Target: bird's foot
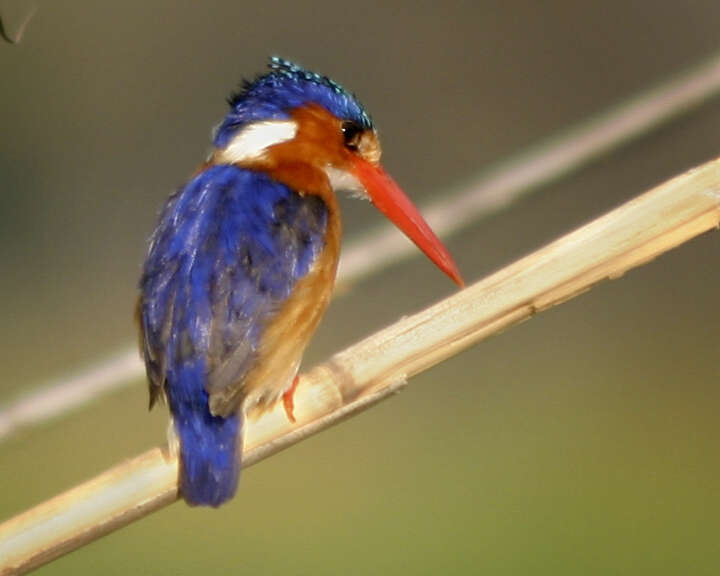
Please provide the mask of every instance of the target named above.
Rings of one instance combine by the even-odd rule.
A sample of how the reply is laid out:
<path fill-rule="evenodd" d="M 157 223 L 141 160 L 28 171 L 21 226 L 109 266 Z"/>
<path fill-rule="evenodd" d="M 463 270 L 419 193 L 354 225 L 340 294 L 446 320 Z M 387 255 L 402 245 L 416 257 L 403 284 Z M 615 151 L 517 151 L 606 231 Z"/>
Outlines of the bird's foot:
<path fill-rule="evenodd" d="M 282 397 L 285 410 L 289 421 L 295 424 L 296 420 L 294 414 L 294 396 L 297 386 L 299 382 L 299 376 L 296 375 L 291 386 L 287 391 L 283 393 Z"/>

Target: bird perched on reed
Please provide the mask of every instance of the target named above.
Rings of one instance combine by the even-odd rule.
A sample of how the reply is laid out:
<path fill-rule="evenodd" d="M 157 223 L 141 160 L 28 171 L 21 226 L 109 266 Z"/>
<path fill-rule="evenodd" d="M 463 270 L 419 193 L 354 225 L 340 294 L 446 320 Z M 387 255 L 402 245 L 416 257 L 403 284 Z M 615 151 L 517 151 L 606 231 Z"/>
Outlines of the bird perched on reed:
<path fill-rule="evenodd" d="M 179 444 L 181 496 L 190 504 L 217 506 L 234 496 L 239 479 L 243 418 L 259 414 L 282 398 L 292 420 L 292 396 L 301 357 L 331 298 L 340 250 L 341 222 L 335 190 L 348 190 L 365 196 L 459 285 L 463 282 L 449 254 L 410 201 L 379 165 L 380 146 L 373 122 L 356 98 L 334 81 L 273 56 L 267 73 L 246 84 L 229 99 L 230 111 L 214 133 L 214 149 L 205 163 L 165 204 L 151 240 L 140 283 L 138 313 L 142 354 L 147 368 L 151 407 L 159 397 L 167 398 Z"/>

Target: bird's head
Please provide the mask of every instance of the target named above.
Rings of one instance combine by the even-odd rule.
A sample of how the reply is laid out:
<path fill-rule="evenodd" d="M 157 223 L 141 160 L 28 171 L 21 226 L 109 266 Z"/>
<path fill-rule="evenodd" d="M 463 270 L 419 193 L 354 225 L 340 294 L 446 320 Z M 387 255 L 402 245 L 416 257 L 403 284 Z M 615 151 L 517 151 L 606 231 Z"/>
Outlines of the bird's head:
<path fill-rule="evenodd" d="M 309 71 L 283 59 L 273 57 L 270 61 L 270 72 L 244 84 L 242 90 L 229 98 L 230 111 L 216 131 L 214 142 L 216 148 L 210 162 L 236 164 L 249 169 L 266 171 L 274 178 L 303 193 L 324 195 L 335 190 L 346 190 L 366 197 L 416 244 L 437 266 L 462 287 L 463 281 L 450 255 L 409 199 L 380 165 L 381 148 L 376 130 L 370 117 L 355 97 L 331 79 Z"/>

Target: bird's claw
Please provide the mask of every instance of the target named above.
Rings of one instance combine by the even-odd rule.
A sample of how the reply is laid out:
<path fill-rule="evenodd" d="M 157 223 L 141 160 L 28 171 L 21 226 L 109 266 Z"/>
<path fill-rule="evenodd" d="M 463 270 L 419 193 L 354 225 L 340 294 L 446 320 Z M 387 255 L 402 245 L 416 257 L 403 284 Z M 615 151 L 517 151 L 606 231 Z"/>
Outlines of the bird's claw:
<path fill-rule="evenodd" d="M 296 375 L 290 388 L 282 394 L 283 403 L 286 413 L 287 417 L 290 422 L 295 423 L 296 421 L 294 414 L 294 396 L 297 386 L 299 382 L 299 376 Z"/>

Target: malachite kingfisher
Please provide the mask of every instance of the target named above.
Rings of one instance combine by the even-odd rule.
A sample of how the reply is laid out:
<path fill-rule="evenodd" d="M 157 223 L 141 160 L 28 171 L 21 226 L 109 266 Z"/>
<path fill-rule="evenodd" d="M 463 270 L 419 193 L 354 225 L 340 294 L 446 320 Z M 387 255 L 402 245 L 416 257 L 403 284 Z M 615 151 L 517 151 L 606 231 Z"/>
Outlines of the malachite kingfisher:
<path fill-rule="evenodd" d="M 341 240 L 341 223 L 335 190 L 346 190 L 365 196 L 459 286 L 463 281 L 450 255 L 405 194 L 379 164 L 381 150 L 373 122 L 358 100 L 335 81 L 274 56 L 267 71 L 229 98 L 229 111 L 214 133 L 214 149 L 186 184 L 168 198 L 152 236 L 142 273 L 137 311 L 140 330 L 140 344 L 149 382 L 150 408 L 161 397 L 167 400 L 179 446 L 179 491 L 190 505 L 218 506 L 233 496 L 238 484 L 244 418 L 257 416 L 282 398 L 292 420 L 292 395 L 301 358 L 329 302 L 335 279 Z"/>

